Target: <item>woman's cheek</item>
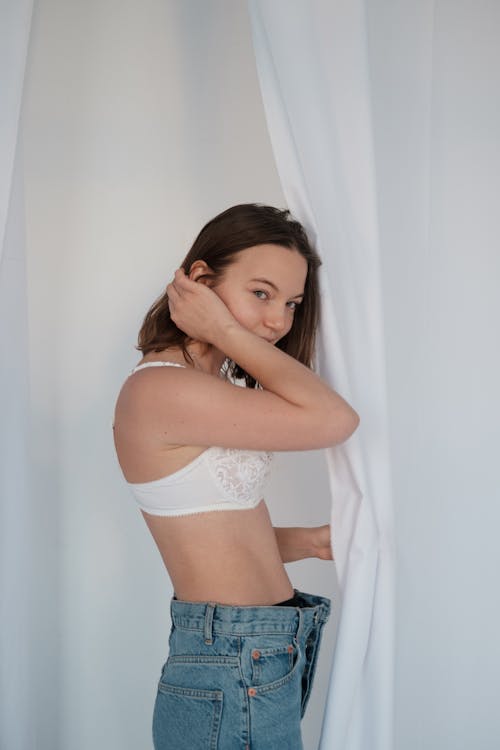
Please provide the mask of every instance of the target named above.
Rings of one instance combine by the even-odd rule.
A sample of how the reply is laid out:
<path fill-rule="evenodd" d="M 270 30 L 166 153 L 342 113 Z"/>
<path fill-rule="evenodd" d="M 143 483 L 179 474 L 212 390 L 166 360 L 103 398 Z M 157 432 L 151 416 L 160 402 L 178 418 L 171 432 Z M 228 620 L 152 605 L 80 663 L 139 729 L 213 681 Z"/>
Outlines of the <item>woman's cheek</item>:
<path fill-rule="evenodd" d="M 249 329 L 253 328 L 257 325 L 259 318 L 257 312 L 251 304 L 246 303 L 242 304 L 236 304 L 230 308 L 232 313 L 240 323 L 240 324 Z"/>

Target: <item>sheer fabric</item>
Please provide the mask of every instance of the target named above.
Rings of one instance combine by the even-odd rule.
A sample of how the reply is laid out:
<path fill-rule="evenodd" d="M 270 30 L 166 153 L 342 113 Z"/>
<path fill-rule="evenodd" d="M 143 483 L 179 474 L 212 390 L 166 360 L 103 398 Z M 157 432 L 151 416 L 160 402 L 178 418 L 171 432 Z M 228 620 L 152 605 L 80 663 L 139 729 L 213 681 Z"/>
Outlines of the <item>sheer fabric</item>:
<path fill-rule="evenodd" d="M 331 529 L 338 576 L 342 594 L 342 609 L 322 733 L 321 750 L 391 750 L 393 738 L 394 598 L 394 537 L 390 479 L 390 467 L 378 229 L 364 6 L 360 0 L 348 3 L 319 1 L 308 3 L 249 1 L 257 68 L 271 141 L 287 204 L 315 240 L 323 262 L 320 272 L 322 315 L 318 372 L 361 414 L 361 425 L 348 442 L 326 451 L 332 497 Z"/>

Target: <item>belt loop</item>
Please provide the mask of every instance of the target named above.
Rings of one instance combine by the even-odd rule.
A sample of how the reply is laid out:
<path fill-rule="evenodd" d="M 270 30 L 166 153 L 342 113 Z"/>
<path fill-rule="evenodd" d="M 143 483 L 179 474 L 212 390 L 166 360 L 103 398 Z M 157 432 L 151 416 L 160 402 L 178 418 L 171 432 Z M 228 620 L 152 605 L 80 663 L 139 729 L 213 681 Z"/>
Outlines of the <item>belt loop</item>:
<path fill-rule="evenodd" d="M 216 604 L 215 602 L 208 602 L 206 608 L 204 626 L 204 634 L 205 644 L 212 645 L 213 641 L 212 623 Z"/>

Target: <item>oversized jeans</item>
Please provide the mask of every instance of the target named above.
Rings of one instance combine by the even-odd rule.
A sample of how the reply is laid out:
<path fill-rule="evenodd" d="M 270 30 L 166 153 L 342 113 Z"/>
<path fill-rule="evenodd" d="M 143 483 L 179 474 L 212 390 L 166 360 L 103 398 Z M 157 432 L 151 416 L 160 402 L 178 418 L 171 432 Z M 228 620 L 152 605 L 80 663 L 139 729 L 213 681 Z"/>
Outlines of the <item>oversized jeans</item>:
<path fill-rule="evenodd" d="M 300 726 L 311 692 L 323 627 L 330 615 L 331 599 L 294 590 L 301 598 L 301 606 L 234 606 L 205 602 L 190 602 L 179 600 L 174 596 L 171 600 L 171 627 L 168 658 L 161 671 L 153 714 L 153 738 L 155 750 L 303 750 Z"/>

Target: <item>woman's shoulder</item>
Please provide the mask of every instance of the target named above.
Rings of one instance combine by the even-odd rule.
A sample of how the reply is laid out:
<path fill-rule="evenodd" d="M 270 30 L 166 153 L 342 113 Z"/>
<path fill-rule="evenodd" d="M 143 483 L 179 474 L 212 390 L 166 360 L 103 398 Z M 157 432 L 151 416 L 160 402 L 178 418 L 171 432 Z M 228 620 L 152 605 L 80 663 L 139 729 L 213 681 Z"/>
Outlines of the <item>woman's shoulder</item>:
<path fill-rule="evenodd" d="M 268 451 L 307 450 L 326 447 L 332 431 L 323 412 L 313 411 L 291 402 L 266 389 L 241 387 L 230 379 L 192 367 L 166 367 L 152 366 L 137 371 L 126 383 L 119 396 L 116 413 L 119 429 L 136 443 L 140 439 L 142 445 L 151 447 L 179 445 L 194 446 L 215 446 L 255 451 Z"/>
<path fill-rule="evenodd" d="M 209 397 L 214 388 L 228 380 L 222 371 L 217 376 L 200 370 L 186 362 L 181 353 L 177 352 L 169 352 L 161 355 L 143 357 L 131 371 L 123 383 L 117 399 L 116 409 L 130 414 L 134 413 L 136 417 L 157 411 L 161 402 L 162 408 L 168 407 L 179 406 L 195 397 L 204 394 Z"/>

